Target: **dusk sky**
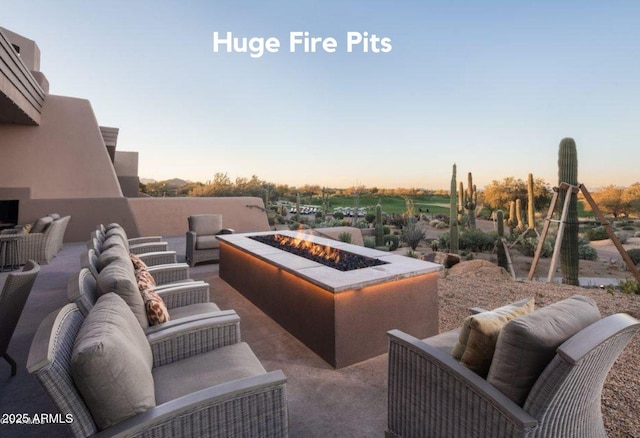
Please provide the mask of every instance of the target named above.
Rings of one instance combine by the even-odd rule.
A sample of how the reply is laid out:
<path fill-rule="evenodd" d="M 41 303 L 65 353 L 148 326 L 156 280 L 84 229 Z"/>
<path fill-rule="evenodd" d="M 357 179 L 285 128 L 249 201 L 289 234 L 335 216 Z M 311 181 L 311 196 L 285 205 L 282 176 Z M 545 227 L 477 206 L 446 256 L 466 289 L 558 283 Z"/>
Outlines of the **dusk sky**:
<path fill-rule="evenodd" d="M 374 1 L 132 1 L 0 0 L 0 25 L 37 42 L 41 51 L 41 69 L 50 82 L 50 93 L 90 99 L 100 125 L 119 127 L 118 150 L 139 152 L 139 176 L 156 179 L 181 178 L 204 182 L 220 171 L 233 178 L 257 176 L 270 182 L 299 185 L 449 188 L 452 164 L 457 163 L 459 179 L 471 170 L 478 187 L 511 175 L 526 180 L 528 172 L 557 184 L 557 148 L 562 137 L 574 137 L 578 148 L 579 180 L 591 189 L 608 184 L 627 186 L 640 180 L 640 2 L 636 1 Z M 225 37 L 274 39 L 280 46 L 261 55 L 226 51 L 224 44 L 214 53 L 213 32 Z M 290 32 L 303 32 L 326 40 L 315 53 L 305 53 L 303 43 L 290 50 Z M 348 35 L 355 41 L 348 52 Z"/>

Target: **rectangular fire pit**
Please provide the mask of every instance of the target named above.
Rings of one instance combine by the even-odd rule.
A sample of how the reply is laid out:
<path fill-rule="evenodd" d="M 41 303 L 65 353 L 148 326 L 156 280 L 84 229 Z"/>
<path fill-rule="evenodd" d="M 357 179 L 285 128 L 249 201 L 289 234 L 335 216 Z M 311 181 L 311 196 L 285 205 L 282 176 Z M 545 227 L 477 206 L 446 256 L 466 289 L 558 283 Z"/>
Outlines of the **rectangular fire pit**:
<path fill-rule="evenodd" d="M 252 236 L 270 236 L 276 234 L 294 237 L 300 235 L 292 231 L 220 235 L 220 277 L 237 290 L 288 331 L 335 368 L 340 368 L 387 352 L 387 330 L 399 329 L 419 338 L 425 338 L 438 333 L 438 314 L 437 281 L 440 265 L 311 235 L 304 235 L 304 239 L 317 244 L 373 259 L 381 265 L 342 271 L 254 240 Z"/>

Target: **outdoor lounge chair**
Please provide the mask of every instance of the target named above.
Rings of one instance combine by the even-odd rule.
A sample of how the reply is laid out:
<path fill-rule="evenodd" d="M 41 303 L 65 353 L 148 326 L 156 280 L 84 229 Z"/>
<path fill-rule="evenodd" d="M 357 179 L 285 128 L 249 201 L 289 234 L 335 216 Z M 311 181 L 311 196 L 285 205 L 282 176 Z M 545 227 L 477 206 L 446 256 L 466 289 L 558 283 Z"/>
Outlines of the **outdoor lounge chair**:
<path fill-rule="evenodd" d="M 421 340 L 397 330 L 389 331 L 388 425 L 386 435 L 390 437 L 573 437 L 577 438 L 606 437 L 601 410 L 601 393 L 603 384 L 611 366 L 640 327 L 640 321 L 626 314 L 617 314 L 596 320 L 560 344 L 554 352 L 552 347 L 550 360 L 537 377 L 526 370 L 528 363 L 527 355 L 538 353 L 533 350 L 524 352 L 499 350 L 510 335 L 503 335 L 507 326 L 536 332 L 529 323 L 534 314 L 555 305 L 553 304 L 527 315 L 516 318 L 507 324 L 500 332 L 488 379 L 484 379 L 453 358 L 450 351 L 458 336 L 457 330 Z M 533 385 L 528 392 L 523 392 L 523 403 L 516 403 L 510 391 L 500 390 L 489 381 L 498 365 L 494 364 L 497 355 L 520 361 L 521 368 L 507 380 L 515 386 L 530 378 Z M 557 321 L 553 321 L 554 330 L 559 326 Z M 521 348 L 529 347 L 525 342 Z"/>
<path fill-rule="evenodd" d="M 186 234 L 186 259 L 188 264 L 193 267 L 198 263 L 205 261 L 215 261 L 219 260 L 219 243 L 215 235 L 224 234 L 232 234 L 234 230 L 223 227 L 223 219 L 221 214 L 200 214 L 188 216 L 188 222 L 189 230 Z"/>
<path fill-rule="evenodd" d="M 25 265 L 22 272 L 8 274 L 0 296 L 0 354 L 11 366 L 11 375 L 16 376 L 16 363 L 7 352 L 8 347 L 24 307 L 36 278 L 40 270 L 40 266 L 36 263 L 30 260 Z"/>
<path fill-rule="evenodd" d="M 222 321 L 219 329 L 202 321 L 175 327 L 152 339 L 145 336 L 126 304 L 113 293 L 101 297 L 86 319 L 75 304 L 69 304 L 45 318 L 35 335 L 30 349 L 27 368 L 37 379 L 64 419 L 71 415 L 74 421 L 67 423 L 73 437 L 104 436 L 149 437 L 154 436 L 173 437 L 242 436 L 286 437 L 288 428 L 287 404 L 285 390 L 286 378 L 281 371 L 266 372 L 247 344 L 229 336 Z"/>
<path fill-rule="evenodd" d="M 223 311 L 214 303 L 209 301 L 209 286 L 206 282 L 196 281 L 184 283 L 171 287 L 157 289 L 156 293 L 162 298 L 169 314 L 170 320 L 164 323 L 152 325 L 147 321 L 145 306 L 137 286 L 134 276 L 124 272 L 119 262 L 114 262 L 101 273 L 99 279 L 94 278 L 89 269 L 84 268 L 69 278 L 67 286 L 67 293 L 69 301 L 77 304 L 82 313 L 86 315 L 90 312 L 100 296 L 110 292 L 115 292 L 125 300 L 137 318 L 145 333 L 149 334 L 157 332 L 166 328 L 192 321 L 236 314 L 231 310 Z M 99 286 L 100 281 L 110 289 L 102 291 Z"/>

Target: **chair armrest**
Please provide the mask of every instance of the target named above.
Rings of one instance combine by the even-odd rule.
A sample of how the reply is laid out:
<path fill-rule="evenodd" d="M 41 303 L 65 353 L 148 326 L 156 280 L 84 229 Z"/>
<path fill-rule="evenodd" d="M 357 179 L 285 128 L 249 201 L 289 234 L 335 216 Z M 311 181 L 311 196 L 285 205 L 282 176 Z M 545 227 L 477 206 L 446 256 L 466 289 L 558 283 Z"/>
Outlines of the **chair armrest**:
<path fill-rule="evenodd" d="M 288 417 L 286 393 L 286 378 L 281 369 L 260 375 L 248 377 L 210 387 L 170 401 L 130 418 L 95 435 L 100 438 L 107 437 L 131 437 L 152 436 L 156 432 L 172 430 L 176 436 L 199 435 L 197 425 L 205 425 L 218 432 L 220 436 L 265 436 L 280 438 L 288 436 Z"/>
<path fill-rule="evenodd" d="M 181 307 L 192 304 L 199 303 L 205 303 L 210 302 L 209 284 L 202 281 L 190 281 L 171 287 L 162 287 L 155 290 L 165 303 L 166 307 L 169 309 L 177 307 Z"/>
<path fill-rule="evenodd" d="M 233 229 L 228 228 L 224 228 L 215 234 L 218 235 L 231 234 L 235 233 L 235 230 Z"/>
<path fill-rule="evenodd" d="M 153 277 L 157 285 L 161 285 L 173 282 L 184 281 L 189 280 L 189 266 L 184 263 L 176 263 L 172 264 L 155 265 L 148 267 L 148 271 Z"/>
<path fill-rule="evenodd" d="M 462 365 L 448 354 L 398 330 L 388 331 L 389 341 L 388 410 L 388 431 L 401 436 L 411 436 L 419 434 L 426 436 L 467 436 L 470 431 L 483 431 L 479 436 L 493 437 L 498 436 L 528 437 L 537 426 L 536 419 L 486 381 Z"/>
<path fill-rule="evenodd" d="M 129 245 L 135 245 L 144 243 L 161 242 L 163 237 L 159 236 L 144 236 L 146 237 L 128 238 L 128 241 Z"/>
<path fill-rule="evenodd" d="M 150 252 L 167 251 L 168 246 L 168 242 L 151 242 L 149 243 L 143 243 L 129 246 L 129 251 L 137 255 Z"/>
<path fill-rule="evenodd" d="M 136 255 L 148 266 L 152 266 L 164 264 L 170 264 L 177 263 L 176 251 L 159 251 L 155 252 L 149 252 Z"/>
<path fill-rule="evenodd" d="M 147 334 L 147 339 L 151 347 L 153 358 L 153 366 L 156 367 L 164 365 L 225 346 L 240 343 L 240 318 L 233 310 L 211 312 L 208 318 L 199 319 L 184 323 L 172 324 L 170 322 L 158 325 L 166 328 Z"/>

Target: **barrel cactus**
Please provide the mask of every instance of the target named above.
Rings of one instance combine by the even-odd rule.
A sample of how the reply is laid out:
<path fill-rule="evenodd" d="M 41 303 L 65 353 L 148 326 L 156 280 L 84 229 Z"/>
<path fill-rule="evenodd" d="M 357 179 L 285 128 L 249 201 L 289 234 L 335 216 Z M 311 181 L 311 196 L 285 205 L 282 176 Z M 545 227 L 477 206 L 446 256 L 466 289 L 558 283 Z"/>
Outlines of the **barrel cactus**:
<path fill-rule="evenodd" d="M 560 253 L 561 268 L 563 275 L 563 283 L 571 285 L 579 285 L 578 274 L 579 276 L 579 242 L 578 233 L 579 229 L 577 207 L 577 195 L 570 190 L 560 189 L 558 199 L 560 207 L 564 205 L 566 195 L 571 197 L 563 235 Z M 577 153 L 575 141 L 571 138 L 565 138 L 560 142 L 558 159 L 559 179 L 558 186 L 562 183 L 566 183 L 574 186 L 578 186 L 578 174 Z"/>

